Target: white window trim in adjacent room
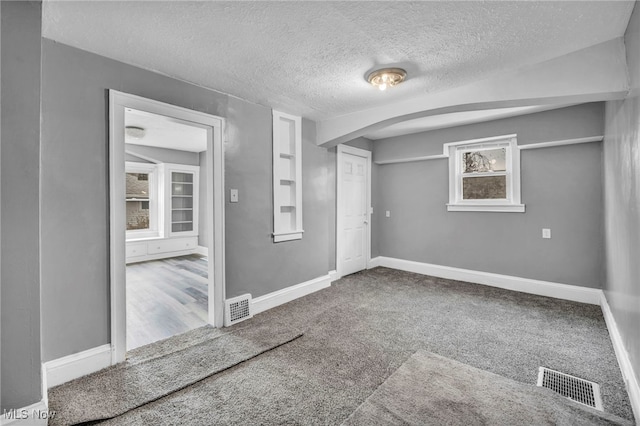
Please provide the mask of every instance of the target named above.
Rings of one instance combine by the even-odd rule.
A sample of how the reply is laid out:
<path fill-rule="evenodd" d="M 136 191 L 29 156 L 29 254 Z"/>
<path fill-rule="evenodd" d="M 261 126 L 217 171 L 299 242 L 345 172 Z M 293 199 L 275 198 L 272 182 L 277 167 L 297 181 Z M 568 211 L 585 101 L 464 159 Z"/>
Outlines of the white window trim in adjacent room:
<path fill-rule="evenodd" d="M 449 202 L 447 206 L 447 211 L 503 212 L 525 212 L 525 206 L 521 204 L 520 183 L 520 154 L 516 134 L 444 144 L 444 151 L 449 157 Z M 471 149 L 476 150 L 494 149 L 506 147 L 506 189 L 507 195 L 506 199 L 462 200 L 462 155 Z"/>
<path fill-rule="evenodd" d="M 302 146 L 301 117 L 283 113 L 273 110 L 273 179 L 274 225 L 273 239 L 274 243 L 301 239 L 304 231 L 302 225 Z M 283 120 L 294 125 L 293 141 L 290 141 L 290 135 L 283 134 L 281 124 Z M 283 200 L 282 191 L 287 189 L 292 190 L 288 201 Z M 290 145 L 288 152 L 282 149 L 282 140 L 289 140 Z M 293 163 L 293 170 L 284 170 L 283 163 Z M 291 227 L 291 214 L 295 221 L 295 226 Z"/>
<path fill-rule="evenodd" d="M 149 229 L 143 230 L 126 230 L 126 237 L 127 241 L 139 239 L 162 237 L 162 225 L 163 197 L 161 196 L 162 178 L 163 180 L 161 169 L 157 164 L 139 163 L 126 161 L 125 168 L 126 173 L 140 173 L 149 174 Z"/>

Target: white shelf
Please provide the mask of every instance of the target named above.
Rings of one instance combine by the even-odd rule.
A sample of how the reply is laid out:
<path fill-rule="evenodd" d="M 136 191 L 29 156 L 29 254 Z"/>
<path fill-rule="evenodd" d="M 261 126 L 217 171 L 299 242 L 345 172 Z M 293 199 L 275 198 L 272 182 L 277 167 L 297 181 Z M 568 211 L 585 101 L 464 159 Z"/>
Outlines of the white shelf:
<path fill-rule="evenodd" d="M 295 206 L 302 206 L 302 181 L 301 158 L 302 152 L 301 117 L 286 114 L 273 110 L 273 183 L 274 205 L 274 242 L 288 241 L 302 238 L 302 209 Z"/>

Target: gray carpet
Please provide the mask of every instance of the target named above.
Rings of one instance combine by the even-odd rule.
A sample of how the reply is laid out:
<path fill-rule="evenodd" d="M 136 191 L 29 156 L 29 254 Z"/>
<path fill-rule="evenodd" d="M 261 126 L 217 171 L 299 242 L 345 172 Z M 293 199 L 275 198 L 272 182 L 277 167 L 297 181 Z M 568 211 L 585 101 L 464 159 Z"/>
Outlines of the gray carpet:
<path fill-rule="evenodd" d="M 103 423 L 107 425 L 247 425 L 258 424 L 339 425 L 349 417 L 374 391 L 417 350 L 428 351 L 522 383 L 535 384 L 539 365 L 600 383 L 605 411 L 632 420 L 633 416 L 622 378 L 600 308 L 595 306 L 509 291 L 491 287 L 436 278 L 382 268 L 376 268 L 348 276 L 336 282 L 329 288 L 270 310 L 223 331 L 233 331 L 243 328 L 289 329 L 293 326 L 305 333 L 301 338 L 206 379 L 175 393 Z"/>
<path fill-rule="evenodd" d="M 56 416 L 48 423 L 53 426 L 84 424 L 92 421 L 111 418 L 197 383 L 205 378 L 230 368 L 275 348 L 299 338 L 302 334 L 287 328 L 274 329 L 260 327 L 240 329 L 234 332 L 221 334 L 197 344 L 171 352 L 164 348 L 165 354 L 146 360 L 144 354 L 140 354 L 130 362 L 92 374 L 54 388 L 49 391 L 49 408 L 56 412 Z"/>
<path fill-rule="evenodd" d="M 383 383 L 342 425 L 349 426 L 422 425 L 573 425 L 589 426 L 604 425 L 634 425 L 631 421 L 575 403 L 547 389 L 514 381 L 428 352 L 418 351 Z"/>

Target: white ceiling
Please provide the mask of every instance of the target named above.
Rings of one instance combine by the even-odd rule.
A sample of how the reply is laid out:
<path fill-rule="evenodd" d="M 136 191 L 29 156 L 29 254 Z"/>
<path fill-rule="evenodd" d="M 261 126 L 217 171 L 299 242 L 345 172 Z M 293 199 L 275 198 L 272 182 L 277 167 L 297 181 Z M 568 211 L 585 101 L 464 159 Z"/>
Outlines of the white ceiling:
<path fill-rule="evenodd" d="M 139 139 L 131 138 L 125 135 L 125 142 L 129 144 L 162 148 L 193 152 L 199 152 L 206 151 L 207 147 L 207 134 L 205 129 L 197 126 L 181 122 L 175 119 L 159 115 L 127 108 L 125 111 L 125 126 L 139 127 L 145 129 L 144 137 Z"/>
<path fill-rule="evenodd" d="M 54 40 L 291 113 L 322 120 L 382 106 L 405 99 L 443 91 L 531 65 L 622 36 L 634 5 L 633 1 L 612 2 L 578 1 L 559 2 L 539 1 L 458 2 L 453 1 L 413 2 L 371 2 L 349 1 L 327 2 L 284 2 L 254 1 L 232 2 L 183 2 L 49 1 L 43 5 L 43 36 Z M 384 65 L 403 66 L 408 72 L 408 80 L 392 90 L 381 92 L 368 85 L 364 78 L 369 71 Z"/>

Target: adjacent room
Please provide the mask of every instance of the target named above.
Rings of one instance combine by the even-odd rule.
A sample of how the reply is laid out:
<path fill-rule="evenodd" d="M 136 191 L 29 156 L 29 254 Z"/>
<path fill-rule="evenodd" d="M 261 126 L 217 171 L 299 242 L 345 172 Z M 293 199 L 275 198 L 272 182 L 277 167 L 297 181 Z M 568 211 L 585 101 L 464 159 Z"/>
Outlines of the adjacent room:
<path fill-rule="evenodd" d="M 640 9 L 636 1 L 524 1 L 149 2 L 0 1 L 0 208 L 1 425 L 165 425 L 260 424 L 399 425 L 484 424 L 633 425 L 640 419 L 640 39 Z"/>
<path fill-rule="evenodd" d="M 207 138 L 205 129 L 167 117 L 127 108 L 125 112 L 123 133 L 125 138 L 126 208 L 126 296 L 127 351 L 205 325 L 208 320 L 208 270 L 206 234 L 207 200 L 205 179 L 199 178 L 206 175 Z"/>

